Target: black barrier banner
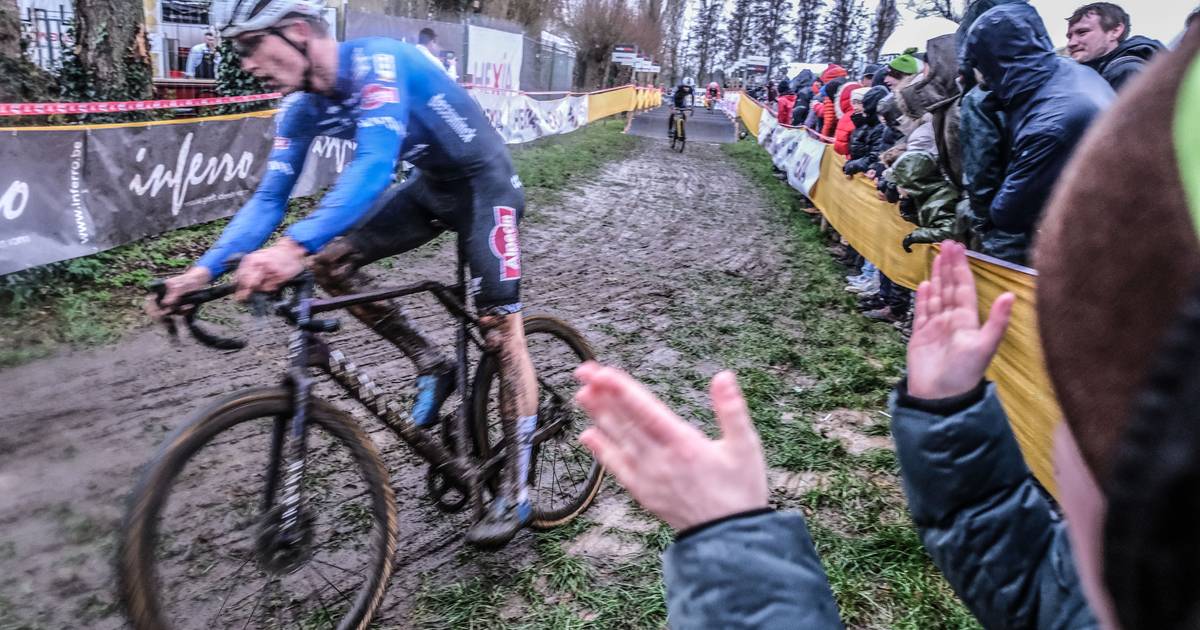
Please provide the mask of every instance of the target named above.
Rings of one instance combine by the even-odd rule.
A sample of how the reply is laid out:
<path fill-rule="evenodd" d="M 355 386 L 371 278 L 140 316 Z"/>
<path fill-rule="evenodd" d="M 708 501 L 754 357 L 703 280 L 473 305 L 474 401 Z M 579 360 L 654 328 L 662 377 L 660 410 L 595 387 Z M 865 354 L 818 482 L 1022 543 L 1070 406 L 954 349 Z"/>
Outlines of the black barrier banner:
<path fill-rule="evenodd" d="M 161 125 L 88 130 L 86 180 L 92 199 L 97 200 L 92 210 L 97 229 L 104 234 L 119 235 L 127 241 L 227 216 L 241 206 L 257 186 L 265 170 L 267 153 L 273 136 L 272 121 L 266 118 L 245 118 L 237 120 L 178 125 Z"/>
<path fill-rule="evenodd" d="M 81 131 L 36 131 L 4 134 L 0 140 L 0 274 L 97 252 L 110 246 L 107 239 L 99 238 L 89 210 L 90 199 L 85 182 L 85 132 Z"/>
<path fill-rule="evenodd" d="M 0 275 L 100 251 L 149 236 L 233 215 L 251 195 L 264 175 L 274 129 L 273 119 L 260 116 L 187 123 L 62 130 L 4 132 L 0 145 Z M 318 136 L 314 141 L 292 196 L 310 195 L 334 183 L 353 155 L 355 142 Z"/>

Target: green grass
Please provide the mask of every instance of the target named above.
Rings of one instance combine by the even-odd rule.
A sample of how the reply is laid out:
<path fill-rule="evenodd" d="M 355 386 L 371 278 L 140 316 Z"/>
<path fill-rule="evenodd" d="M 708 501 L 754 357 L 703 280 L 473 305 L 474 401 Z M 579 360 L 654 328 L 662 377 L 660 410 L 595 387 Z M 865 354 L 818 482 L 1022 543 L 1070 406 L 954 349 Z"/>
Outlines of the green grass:
<path fill-rule="evenodd" d="M 666 618 L 659 555 L 672 538 L 665 525 L 649 533 L 628 535 L 642 544 L 646 551 L 631 560 L 601 572 L 586 561 L 565 551 L 564 545 L 596 525 L 583 518 L 557 530 L 536 534 L 534 549 L 537 558 L 529 567 L 513 573 L 505 567 L 496 567 L 484 575 L 456 583 L 437 586 L 427 581 L 420 593 L 413 623 L 420 628 L 488 629 L 499 628 L 524 629 L 559 629 L 594 628 L 603 629 L 658 628 L 665 626 Z M 469 554 L 464 561 L 487 566 L 487 556 Z"/>
<path fill-rule="evenodd" d="M 206 250 L 228 223 L 227 218 L 162 234 L 93 255 L 0 276 L 0 369 L 49 355 L 64 345 L 87 346 L 113 342 L 132 326 L 144 321 L 139 311 L 147 282 L 181 272 Z M 602 167 L 606 161 L 620 157 L 633 148 L 635 139 L 621 134 L 620 120 L 595 123 L 569 135 L 557 136 L 513 148 L 513 157 L 531 203 L 549 203 L 571 182 Z M 313 210 L 319 196 L 292 199 L 283 226 L 289 225 Z M 536 210 L 526 220 L 537 221 Z"/>
<path fill-rule="evenodd" d="M 897 477 L 899 471 L 893 451 L 876 449 L 852 458 L 840 444 L 819 436 L 805 419 L 836 408 L 881 409 L 903 366 L 903 345 L 895 331 L 871 323 L 853 311 L 854 300 L 843 291 L 845 272 L 826 251 L 826 238 L 802 211 L 802 197 L 774 177 L 765 152 L 752 139 L 722 147 L 776 210 L 773 218 L 787 233 L 786 287 L 770 288 L 727 276 L 709 280 L 746 285 L 735 310 L 746 314 L 740 325 L 706 333 L 701 326 L 679 333 L 681 346 L 736 367 L 771 465 L 791 471 L 820 471 L 829 475 L 827 484 L 806 494 L 796 507 L 803 507 L 846 624 L 853 627 L 910 629 L 979 627 L 945 582 L 925 552 L 908 515 Z M 867 435 L 887 435 L 887 424 L 880 419 L 860 430 Z M 796 388 L 788 380 L 800 374 L 815 385 Z M 795 420 L 784 423 L 779 418 L 784 411 L 794 414 Z"/>

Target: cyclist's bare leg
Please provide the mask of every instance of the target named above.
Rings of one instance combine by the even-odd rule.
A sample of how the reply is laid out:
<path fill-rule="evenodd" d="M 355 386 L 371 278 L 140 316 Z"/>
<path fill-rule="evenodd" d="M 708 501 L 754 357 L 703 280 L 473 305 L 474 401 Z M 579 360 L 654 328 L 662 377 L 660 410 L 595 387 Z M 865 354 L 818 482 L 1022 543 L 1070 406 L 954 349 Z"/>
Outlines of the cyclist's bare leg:
<path fill-rule="evenodd" d="M 500 359 L 500 376 L 499 409 L 506 444 L 517 444 L 518 448 L 507 450 L 501 494 L 512 504 L 528 501 L 528 474 L 532 435 L 535 429 L 538 406 L 538 387 L 535 373 L 526 344 L 522 316 L 519 312 L 505 315 L 492 315 L 481 318 L 481 323 L 485 330 L 485 338 L 488 349 L 497 353 Z"/>
<path fill-rule="evenodd" d="M 531 503 L 528 496 L 528 484 L 532 439 L 537 424 L 538 388 L 536 377 L 526 344 L 521 313 L 484 314 L 480 319 L 487 349 L 496 353 L 500 360 L 500 373 L 499 408 L 505 445 L 505 460 L 499 490 L 491 509 L 484 519 L 474 524 L 467 533 L 467 542 L 478 546 L 493 547 L 506 544 L 531 517 Z"/>
<path fill-rule="evenodd" d="M 419 374 L 430 374 L 444 372 L 452 368 L 453 364 L 433 345 L 411 321 L 402 308 L 392 300 L 350 306 L 348 311 L 377 333 L 398 347 L 414 364 Z M 361 254 L 347 239 L 342 238 L 332 241 L 310 260 L 318 284 L 331 295 L 337 296 L 366 291 L 372 289 L 358 272 L 362 258 Z"/>

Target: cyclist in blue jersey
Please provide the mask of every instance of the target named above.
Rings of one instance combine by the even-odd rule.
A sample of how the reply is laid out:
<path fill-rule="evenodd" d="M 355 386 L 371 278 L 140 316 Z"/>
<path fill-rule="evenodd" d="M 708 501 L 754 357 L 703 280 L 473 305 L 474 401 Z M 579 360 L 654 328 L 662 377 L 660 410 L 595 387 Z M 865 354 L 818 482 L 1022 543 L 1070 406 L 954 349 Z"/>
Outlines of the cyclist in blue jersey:
<path fill-rule="evenodd" d="M 537 383 L 524 338 L 519 291 L 521 264 L 517 225 L 524 211 L 524 193 L 505 144 L 471 96 L 414 46 L 387 38 L 365 38 L 339 43 L 329 34 L 321 15 L 324 4 L 310 0 L 217 0 L 212 9 L 213 20 L 241 57 L 243 68 L 284 95 L 266 174 L 253 196 L 238 212 L 211 249 L 182 274 L 169 279 L 162 307 L 147 305 L 152 314 L 164 317 L 182 293 L 202 288 L 225 271 L 225 261 L 235 254 L 245 254 L 235 272 L 239 298 L 279 288 L 310 264 L 323 288 L 336 296 L 362 289 L 357 270 L 365 264 L 421 246 L 446 229 L 461 233 L 471 274 L 471 289 L 488 345 L 502 357 L 500 405 L 506 442 L 520 447 L 508 450 L 503 486 L 485 518 L 471 527 L 466 540 L 487 547 L 506 543 L 532 518 L 527 485 L 531 442 L 537 419 Z M 415 364 L 419 373 L 412 419 L 420 427 L 436 426 L 440 407 L 455 387 L 453 364 L 420 333 L 396 304 L 383 302 L 351 307 L 352 314 L 399 347 Z M 302 170 L 312 140 L 317 135 L 356 140 L 355 157 L 313 213 L 289 227 L 274 245 L 259 249 L 282 220 L 290 192 Z M 412 162 L 417 171 L 401 184 L 392 185 L 397 160 Z"/>

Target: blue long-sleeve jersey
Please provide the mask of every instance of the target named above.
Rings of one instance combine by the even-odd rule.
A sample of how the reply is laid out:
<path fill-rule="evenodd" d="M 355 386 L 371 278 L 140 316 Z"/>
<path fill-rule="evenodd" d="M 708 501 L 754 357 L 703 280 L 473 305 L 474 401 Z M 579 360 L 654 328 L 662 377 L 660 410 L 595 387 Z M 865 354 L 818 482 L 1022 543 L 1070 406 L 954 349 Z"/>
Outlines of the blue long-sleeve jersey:
<path fill-rule="evenodd" d="M 298 92 L 285 98 L 276 120 L 277 130 L 266 173 L 257 191 L 237 213 L 213 247 L 196 262 L 215 277 L 225 270 L 224 262 L 232 255 L 248 253 L 260 247 L 282 220 L 291 191 L 303 167 L 314 136 L 327 136 L 356 140 L 355 156 L 315 212 L 290 227 L 286 234 L 312 253 L 353 227 L 368 212 L 377 197 L 390 185 L 397 159 L 408 160 L 431 179 L 450 180 L 469 177 L 496 160 L 510 160 L 505 144 L 475 100 L 414 46 L 387 38 L 366 38 L 340 43 L 334 96 Z"/>

